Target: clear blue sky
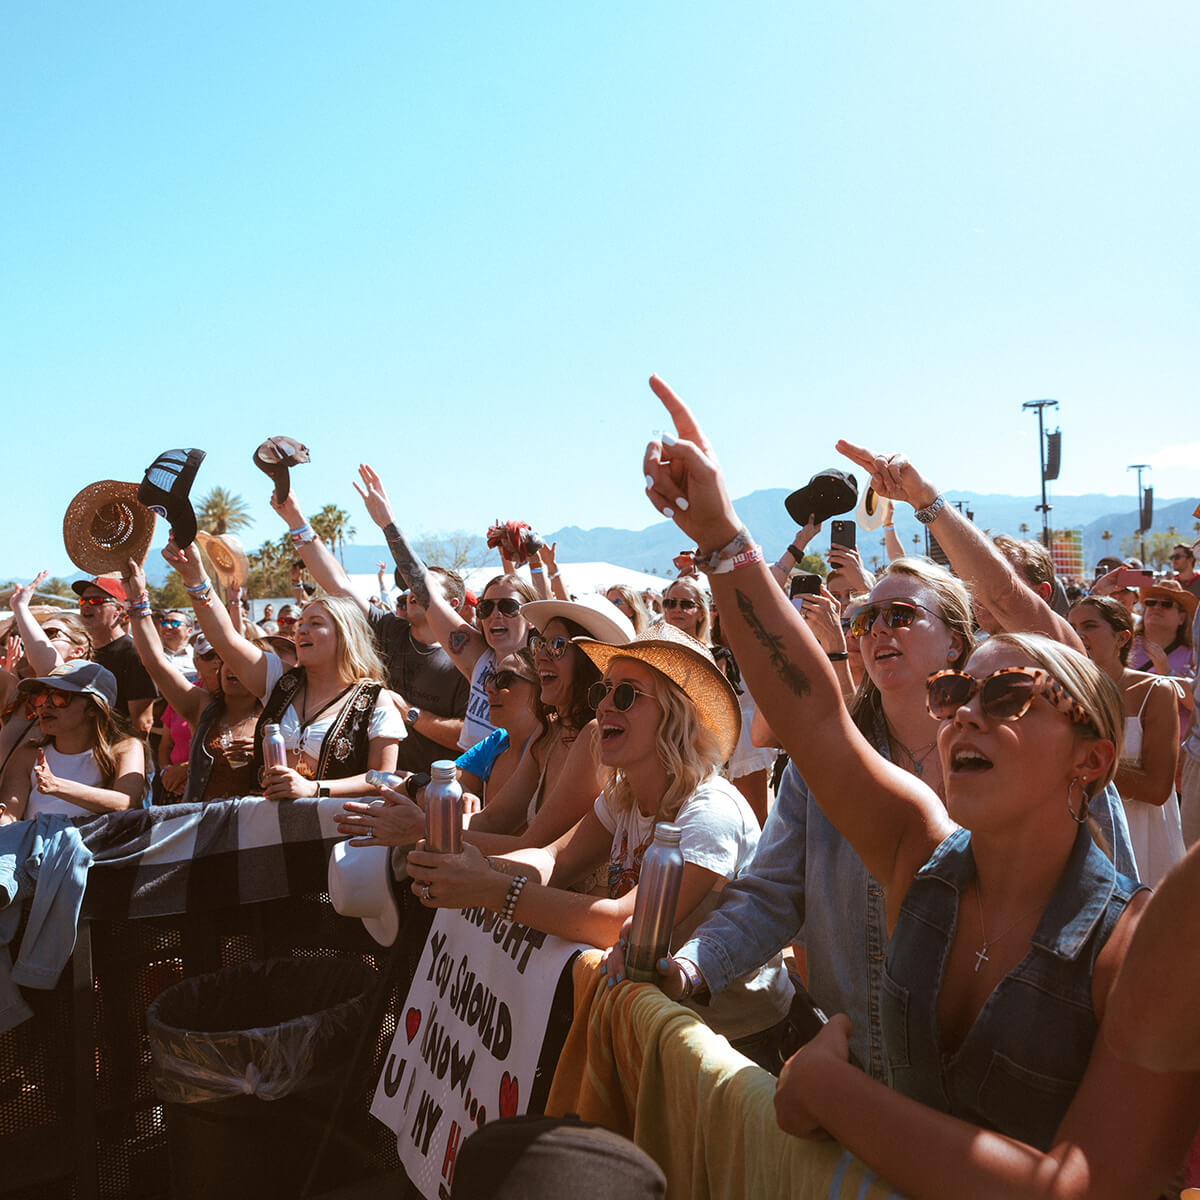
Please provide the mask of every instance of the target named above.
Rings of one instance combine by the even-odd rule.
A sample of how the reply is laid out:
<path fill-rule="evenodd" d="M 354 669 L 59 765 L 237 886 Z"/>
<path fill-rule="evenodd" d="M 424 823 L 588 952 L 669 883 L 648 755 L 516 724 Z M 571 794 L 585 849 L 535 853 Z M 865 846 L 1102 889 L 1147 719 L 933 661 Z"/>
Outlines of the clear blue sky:
<path fill-rule="evenodd" d="M 98 477 L 136 479 L 159 450 L 184 445 L 208 450 L 195 493 L 219 483 L 250 499 L 261 518 L 245 539 L 251 548 L 280 531 L 249 455 L 265 435 L 288 432 L 312 447 L 313 463 L 295 475 L 308 508 L 338 502 L 375 538 L 349 482 L 360 459 L 377 465 L 412 531 L 480 530 L 495 517 L 523 517 L 538 527 L 651 524 L 639 480 L 642 443 L 663 422 L 644 380 L 657 370 L 696 406 L 724 460 L 734 494 L 797 483 L 833 461 L 837 436 L 907 452 L 945 487 L 1028 494 L 1037 489 L 1036 423 L 1021 402 L 1055 396 L 1065 439 L 1060 493 L 1133 493 L 1129 462 L 1155 463 L 1150 479 L 1162 499 L 1200 491 L 1197 102 L 1200 10 L 1194 3 L 808 4 L 302 4 L 9 5 L 0 46 L 2 133 L 0 348 L 8 507 L 0 575 L 71 570 L 61 544 L 61 515 L 76 490 Z"/>

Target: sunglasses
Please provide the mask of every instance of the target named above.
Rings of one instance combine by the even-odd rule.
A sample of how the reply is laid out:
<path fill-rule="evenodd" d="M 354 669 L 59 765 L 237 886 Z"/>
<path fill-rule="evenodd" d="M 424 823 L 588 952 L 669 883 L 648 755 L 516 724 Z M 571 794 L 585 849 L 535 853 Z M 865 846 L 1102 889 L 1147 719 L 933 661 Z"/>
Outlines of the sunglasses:
<path fill-rule="evenodd" d="M 882 618 L 887 628 L 893 630 L 911 627 L 916 619 L 918 610 L 922 610 L 939 619 L 939 615 L 916 601 L 897 599 L 868 604 L 853 611 L 850 615 L 849 634 L 856 639 L 860 639 L 870 633 L 877 620 Z"/>
<path fill-rule="evenodd" d="M 73 638 L 66 630 L 56 627 L 43 627 L 43 631 L 48 639 L 63 638 L 69 641 L 73 642 Z"/>
<path fill-rule="evenodd" d="M 408 596 L 401 596 L 396 599 L 395 604 L 395 608 L 399 610 L 403 610 L 407 609 L 409 600 Z"/>
<path fill-rule="evenodd" d="M 1143 609 L 1159 608 L 1172 609 L 1177 607 L 1173 600 L 1162 598 L 1155 598 L 1151 597 L 1141 601 Z"/>
<path fill-rule="evenodd" d="M 697 601 L 690 599 L 680 599 L 668 597 L 664 597 L 661 602 L 664 610 L 671 611 L 677 607 L 682 611 L 686 612 L 694 610 L 699 607 Z"/>
<path fill-rule="evenodd" d="M 610 680 L 601 680 L 590 686 L 587 699 L 591 709 L 597 709 L 611 691 L 613 707 L 618 711 L 624 712 L 630 709 L 638 696 L 655 699 L 650 693 L 639 690 L 632 684 L 627 682 L 615 683 Z"/>
<path fill-rule="evenodd" d="M 477 606 L 477 612 L 480 617 L 487 620 L 497 608 L 503 617 L 516 617 L 520 611 L 521 602 L 516 599 L 507 597 L 498 600 L 486 599 L 480 600 Z"/>
<path fill-rule="evenodd" d="M 158 624 L 164 628 L 178 629 L 183 627 L 185 623 L 183 620 L 176 618 L 164 618 L 158 618 Z"/>
<path fill-rule="evenodd" d="M 277 625 L 280 627 L 289 626 L 293 626 L 298 623 L 298 618 L 292 617 L 282 617 L 277 619 Z"/>
<path fill-rule="evenodd" d="M 97 597 L 81 596 L 79 599 L 79 606 L 81 609 L 97 607 L 111 603 L 118 603 L 115 599 L 109 596 Z"/>
<path fill-rule="evenodd" d="M 529 648 L 534 654 L 543 653 L 554 660 L 562 659 L 571 643 L 569 638 L 560 636 L 547 639 L 541 635 L 535 634 L 529 640 Z"/>
<path fill-rule="evenodd" d="M 514 682 L 519 680 L 531 684 L 537 684 L 536 680 L 511 669 L 503 669 L 486 673 L 482 678 L 481 685 L 484 690 L 489 692 L 509 689 Z"/>
<path fill-rule="evenodd" d="M 75 693 L 70 693 L 52 689 L 44 689 L 30 693 L 27 703 L 35 709 L 40 709 L 48 703 L 57 709 L 64 709 L 69 706 L 75 697 Z"/>
<path fill-rule="evenodd" d="M 990 721 L 1017 721 L 1028 712 L 1035 698 L 1041 696 L 1076 723 L 1088 725 L 1098 734 L 1095 724 L 1080 704 L 1072 698 L 1055 678 L 1042 669 L 1026 667 L 1006 667 L 982 679 L 977 679 L 963 672 L 945 670 L 932 675 L 927 682 L 927 711 L 937 720 L 949 720 L 978 693 L 983 714 Z"/>

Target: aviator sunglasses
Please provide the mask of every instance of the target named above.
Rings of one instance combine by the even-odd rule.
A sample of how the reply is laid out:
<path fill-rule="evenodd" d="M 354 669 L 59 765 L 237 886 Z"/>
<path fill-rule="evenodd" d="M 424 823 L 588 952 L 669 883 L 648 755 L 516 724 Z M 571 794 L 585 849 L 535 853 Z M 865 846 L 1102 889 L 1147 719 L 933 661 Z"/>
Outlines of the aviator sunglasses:
<path fill-rule="evenodd" d="M 869 633 L 878 619 L 882 619 L 887 628 L 893 630 L 911 627 L 916 619 L 918 610 L 922 610 L 939 619 L 939 615 L 918 602 L 905 599 L 897 599 L 871 603 L 855 609 L 850 615 L 849 632 L 850 636 L 856 639 L 860 639 Z"/>
<path fill-rule="evenodd" d="M 1041 696 L 1076 723 L 1088 725 L 1095 731 L 1095 725 L 1082 706 L 1069 695 L 1058 680 L 1042 669 L 1027 667 L 1005 667 L 980 680 L 960 671 L 946 670 L 934 674 L 927 680 L 927 711 L 937 720 L 949 720 L 978 693 L 982 712 L 988 720 L 1015 722 L 1026 715 L 1036 697 Z"/>
<path fill-rule="evenodd" d="M 686 612 L 694 610 L 698 608 L 697 602 L 692 599 L 688 599 L 668 597 L 664 597 L 661 601 L 664 610 L 669 611 L 678 607 L 682 611 Z"/>
<path fill-rule="evenodd" d="M 494 610 L 498 609 L 501 615 L 505 617 L 516 617 L 521 609 L 521 602 L 513 598 L 506 597 L 498 600 L 486 599 L 480 600 L 476 608 L 477 613 L 479 617 L 486 620 L 491 616 Z"/>
<path fill-rule="evenodd" d="M 547 638 L 539 634 L 534 634 L 529 640 L 529 648 L 534 654 L 543 653 L 554 660 L 562 659 L 570 645 L 570 639 L 562 636 Z"/>
<path fill-rule="evenodd" d="M 612 697 L 612 705 L 617 711 L 624 712 L 630 709 L 638 696 L 655 699 L 650 693 L 642 691 L 629 682 L 615 683 L 609 680 L 600 680 L 590 686 L 587 696 L 588 703 L 594 711 L 611 691 Z"/>

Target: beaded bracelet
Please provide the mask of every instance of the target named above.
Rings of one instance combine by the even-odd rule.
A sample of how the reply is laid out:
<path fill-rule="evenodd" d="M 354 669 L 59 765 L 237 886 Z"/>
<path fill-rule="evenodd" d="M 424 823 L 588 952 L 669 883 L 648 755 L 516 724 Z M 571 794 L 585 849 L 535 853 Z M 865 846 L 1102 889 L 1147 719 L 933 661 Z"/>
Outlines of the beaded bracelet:
<path fill-rule="evenodd" d="M 511 921 L 518 901 L 528 877 L 521 874 L 514 876 L 508 889 L 500 915 L 501 919 Z"/>

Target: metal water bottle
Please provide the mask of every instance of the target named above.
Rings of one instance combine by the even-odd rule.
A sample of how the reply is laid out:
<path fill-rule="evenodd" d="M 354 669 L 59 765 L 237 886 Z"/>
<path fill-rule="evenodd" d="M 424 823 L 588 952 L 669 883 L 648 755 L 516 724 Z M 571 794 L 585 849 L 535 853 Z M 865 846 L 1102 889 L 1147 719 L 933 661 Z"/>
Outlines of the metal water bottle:
<path fill-rule="evenodd" d="M 263 729 L 262 748 L 262 758 L 265 767 L 287 766 L 287 754 L 285 742 L 278 724 L 266 724 Z"/>
<path fill-rule="evenodd" d="M 657 982 L 656 962 L 670 953 L 670 945 L 684 864 L 684 860 L 679 847 L 681 831 L 677 825 L 664 822 L 657 824 L 653 843 L 643 858 L 638 881 L 636 902 L 626 954 L 626 974 L 629 979 L 640 982 Z"/>
<path fill-rule="evenodd" d="M 460 853 L 462 846 L 462 790 L 456 778 L 456 764 L 450 760 L 440 760 L 433 763 L 430 770 L 431 782 L 425 787 L 426 831 L 426 850 L 435 853 Z"/>
<path fill-rule="evenodd" d="M 390 772 L 374 770 L 368 770 L 365 775 L 365 781 L 368 786 L 380 788 L 387 787 L 397 791 L 403 790 L 406 777 Z"/>

